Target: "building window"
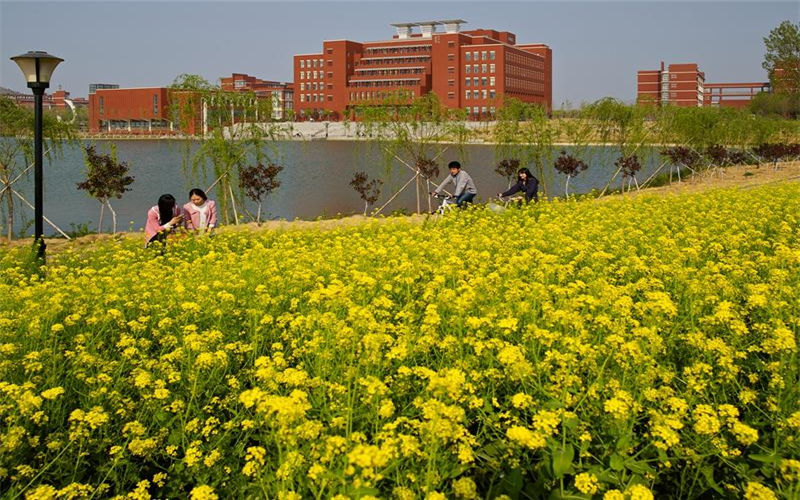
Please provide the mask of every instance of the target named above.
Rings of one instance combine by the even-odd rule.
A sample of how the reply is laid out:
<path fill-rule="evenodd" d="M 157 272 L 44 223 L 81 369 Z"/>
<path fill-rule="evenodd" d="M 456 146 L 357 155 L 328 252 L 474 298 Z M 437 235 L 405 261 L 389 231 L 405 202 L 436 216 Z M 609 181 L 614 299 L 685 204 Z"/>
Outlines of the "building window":
<path fill-rule="evenodd" d="M 455 46 L 455 43 L 452 41 L 448 41 L 448 47 L 452 48 L 453 47 Z"/>
<path fill-rule="evenodd" d="M 495 98 L 496 94 L 496 93 L 494 89 L 490 89 L 489 92 L 489 98 Z M 492 112 L 494 112 L 493 109 Z"/>
<path fill-rule="evenodd" d="M 305 60 L 302 60 L 301 58 L 300 63 L 300 68 L 305 68 Z"/>
<path fill-rule="evenodd" d="M 471 65 L 466 65 L 465 68 L 465 73 L 471 73 Z"/>
<path fill-rule="evenodd" d="M 153 114 L 154 116 L 158 116 L 158 96 L 159 95 L 155 94 L 153 96 Z"/>
<path fill-rule="evenodd" d="M 495 60 L 495 51 L 490 51 L 489 54 L 489 59 L 491 60 Z"/>
<path fill-rule="evenodd" d="M 305 94 L 300 94 L 300 102 L 305 102 Z"/>
<path fill-rule="evenodd" d="M 328 101 L 333 101 L 333 97 L 332 95 L 328 95 L 327 98 Z"/>
<path fill-rule="evenodd" d="M 493 76 L 489 78 L 489 85 L 493 87 L 494 85 L 495 87 L 495 76 L 494 78 Z"/>
<path fill-rule="evenodd" d="M 328 60 L 327 63 L 328 66 L 333 66 L 333 62 L 332 60 Z"/>
<path fill-rule="evenodd" d="M 331 48 L 327 48 L 326 51 L 327 54 L 331 54 L 333 53 L 333 49 Z"/>
<path fill-rule="evenodd" d="M 333 74 L 332 72 L 328 72 L 327 75 L 328 78 L 333 78 Z"/>
<path fill-rule="evenodd" d="M 304 79 L 305 77 L 305 73 L 306 72 L 302 71 L 300 73 L 300 79 Z"/>
<path fill-rule="evenodd" d="M 480 65 L 476 64 L 474 65 L 473 66 L 473 71 L 475 74 L 479 73 L 479 66 Z"/>
<path fill-rule="evenodd" d="M 448 86 L 455 86 L 455 81 L 454 79 L 450 79 L 449 81 L 448 79 Z"/>
<path fill-rule="evenodd" d="M 470 99 L 471 95 L 471 91 L 470 90 L 466 90 L 465 93 L 465 99 Z"/>
<path fill-rule="evenodd" d="M 474 53 L 473 51 L 473 57 L 474 61 L 478 61 L 479 59 L 479 52 L 475 51 Z"/>
<path fill-rule="evenodd" d="M 333 84 L 328 84 L 327 87 L 330 90 L 334 89 L 333 88 Z"/>
<path fill-rule="evenodd" d="M 448 73 L 455 73 L 455 67 L 450 66 L 449 68 L 448 66 Z"/>
<path fill-rule="evenodd" d="M 473 106 L 473 113 L 477 115 L 479 112 L 479 107 L 475 106 L 474 108 Z"/>
<path fill-rule="evenodd" d="M 481 54 L 481 59 L 483 60 L 487 60 L 487 51 L 482 51 Z"/>
<path fill-rule="evenodd" d="M 480 91 L 478 90 L 474 90 L 473 93 L 473 98 L 475 99 L 479 99 L 480 97 Z"/>
<path fill-rule="evenodd" d="M 485 89 L 481 91 L 482 95 L 482 98 L 485 99 L 487 98 L 487 89 L 486 91 Z"/>
<path fill-rule="evenodd" d="M 455 93 L 453 92 L 449 92 L 448 94 L 448 98 L 450 99 L 454 99 L 455 97 Z"/>
<path fill-rule="evenodd" d="M 482 73 L 486 73 L 487 71 L 487 64 L 482 64 L 481 67 L 481 71 Z"/>
<path fill-rule="evenodd" d="M 465 77 L 465 86 L 470 86 L 471 84 L 471 78 L 467 77 L 466 79 Z"/>
<path fill-rule="evenodd" d="M 319 78 L 318 74 L 319 75 L 318 71 L 314 71 L 313 73 L 313 77 L 314 79 L 318 79 Z M 315 65 L 316 67 L 316 64 Z"/>
<path fill-rule="evenodd" d="M 474 86 L 478 86 L 479 84 L 479 78 L 474 76 L 473 81 Z"/>
<path fill-rule="evenodd" d="M 482 86 L 486 86 L 487 84 L 487 77 L 482 77 L 481 80 L 481 84 Z"/>
<path fill-rule="evenodd" d="M 471 52 L 466 52 L 465 55 L 465 61 L 469 62 L 470 60 L 471 62 Z"/>
<path fill-rule="evenodd" d="M 453 54 L 448 54 L 448 61 L 454 61 L 455 57 L 455 55 Z"/>
<path fill-rule="evenodd" d="M 483 106 L 481 109 L 481 112 L 485 114 L 487 111 L 487 107 Z"/>
<path fill-rule="evenodd" d="M 490 64 L 490 73 L 495 73 L 495 64 Z"/>
<path fill-rule="evenodd" d="M 301 82 L 300 85 L 300 90 L 303 91 L 305 90 L 305 83 Z"/>
<path fill-rule="evenodd" d="M 101 96 L 99 98 L 99 114 L 102 116 L 104 113 L 104 98 L 105 97 Z"/>

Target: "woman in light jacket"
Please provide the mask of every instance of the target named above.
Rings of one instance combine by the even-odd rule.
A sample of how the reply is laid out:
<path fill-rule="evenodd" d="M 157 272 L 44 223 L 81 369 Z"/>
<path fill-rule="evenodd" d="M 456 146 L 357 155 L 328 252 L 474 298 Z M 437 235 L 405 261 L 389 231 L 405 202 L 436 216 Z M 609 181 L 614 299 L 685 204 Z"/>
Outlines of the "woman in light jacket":
<path fill-rule="evenodd" d="M 157 205 L 152 207 L 148 212 L 145 228 L 146 240 L 146 247 L 155 241 L 165 242 L 167 234 L 177 227 L 182 223 L 184 218 L 177 206 L 175 198 L 170 194 L 164 194 L 159 197 Z"/>
<path fill-rule="evenodd" d="M 183 207 L 185 218 L 184 222 L 185 228 L 211 234 L 217 223 L 217 212 L 215 200 L 209 200 L 206 194 L 202 189 L 194 188 L 189 193 L 190 202 L 186 203 Z"/>

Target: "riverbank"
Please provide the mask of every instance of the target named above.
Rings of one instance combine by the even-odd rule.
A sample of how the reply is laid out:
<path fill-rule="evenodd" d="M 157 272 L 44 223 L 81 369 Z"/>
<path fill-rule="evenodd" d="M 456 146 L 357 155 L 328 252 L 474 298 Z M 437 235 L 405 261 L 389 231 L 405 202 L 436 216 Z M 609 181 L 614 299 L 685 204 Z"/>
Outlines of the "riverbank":
<path fill-rule="evenodd" d="M 727 167 L 714 173 L 684 177 L 679 183 L 676 176 L 671 184 L 655 187 L 648 187 L 623 193 L 609 194 L 606 199 L 622 196 L 658 195 L 662 196 L 695 193 L 709 190 L 730 188 L 749 189 L 774 184 L 800 181 L 800 161 L 779 163 L 777 170 L 770 165 L 754 165 Z M 420 224 L 428 218 L 428 213 L 378 217 L 369 217 L 361 215 L 349 215 L 336 218 L 313 220 L 276 220 L 264 221 L 259 225 L 254 222 L 220 227 L 217 231 L 224 232 L 250 231 L 321 230 L 326 231 L 357 226 L 365 224 Z M 89 248 L 97 242 L 119 239 L 138 239 L 143 241 L 144 237 L 141 231 L 134 232 L 120 232 L 114 235 L 108 234 L 92 234 L 68 240 L 61 238 L 45 238 L 49 252 L 56 252 Z M 5 241 L 0 242 L 0 249 L 31 244 L 29 239 L 13 240 L 10 245 Z"/>

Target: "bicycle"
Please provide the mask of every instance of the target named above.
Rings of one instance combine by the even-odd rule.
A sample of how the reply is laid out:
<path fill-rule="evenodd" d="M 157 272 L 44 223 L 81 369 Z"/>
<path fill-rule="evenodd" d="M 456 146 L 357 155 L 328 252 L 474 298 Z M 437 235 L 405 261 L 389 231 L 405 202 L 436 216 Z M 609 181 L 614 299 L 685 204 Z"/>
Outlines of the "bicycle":
<path fill-rule="evenodd" d="M 435 198 L 441 199 L 441 203 L 439 207 L 434 211 L 434 215 L 438 218 L 444 215 L 444 214 L 457 208 L 457 205 L 455 201 L 455 197 L 449 194 L 431 193 L 431 196 Z"/>

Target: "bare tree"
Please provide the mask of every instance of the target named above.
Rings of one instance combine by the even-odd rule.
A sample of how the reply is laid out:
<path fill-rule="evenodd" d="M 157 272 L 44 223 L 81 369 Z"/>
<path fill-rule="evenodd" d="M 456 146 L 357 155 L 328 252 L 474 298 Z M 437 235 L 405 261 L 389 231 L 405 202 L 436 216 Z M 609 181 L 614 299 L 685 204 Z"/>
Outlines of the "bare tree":
<path fill-rule="evenodd" d="M 380 193 L 380 188 L 384 181 L 377 179 L 369 180 L 368 175 L 364 172 L 359 171 L 354 174 L 349 184 L 359 195 L 361 199 L 365 202 L 364 215 L 367 215 L 367 213 L 369 206 L 375 203 L 379 197 Z"/>
<path fill-rule="evenodd" d="M 101 154 L 97 153 L 94 146 L 86 146 L 84 150 L 87 169 L 87 179 L 77 184 L 77 189 L 87 191 L 89 195 L 96 199 L 100 202 L 100 214 L 98 226 L 98 233 L 102 232 L 104 206 L 108 206 L 112 216 L 112 234 L 116 233 L 117 222 L 115 212 L 109 201 L 112 197 L 120 199 L 124 193 L 130 190 L 128 186 L 134 182 L 134 178 L 128 175 L 129 168 L 127 162 L 118 162 L 113 144 L 111 154 Z"/>
<path fill-rule="evenodd" d="M 260 219 L 262 208 L 262 204 L 265 197 L 278 188 L 282 184 L 276 177 L 285 167 L 271 163 L 266 166 L 260 163 L 259 164 L 240 168 L 239 173 L 239 185 L 250 199 L 258 203 L 256 219 L 257 225 L 262 224 Z"/>

